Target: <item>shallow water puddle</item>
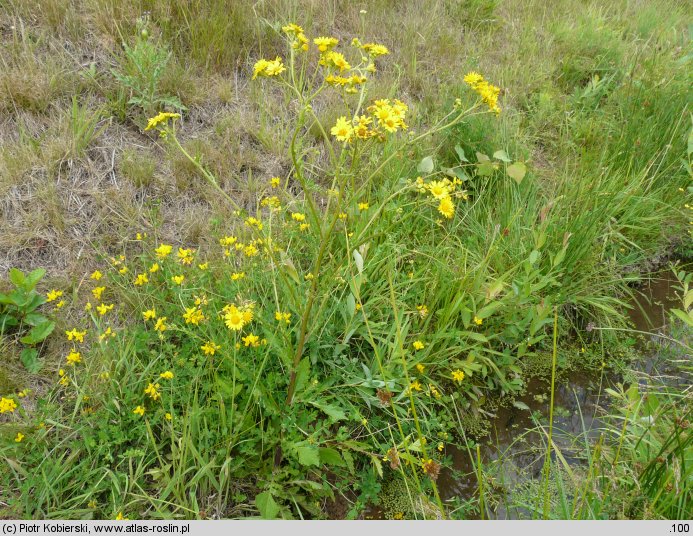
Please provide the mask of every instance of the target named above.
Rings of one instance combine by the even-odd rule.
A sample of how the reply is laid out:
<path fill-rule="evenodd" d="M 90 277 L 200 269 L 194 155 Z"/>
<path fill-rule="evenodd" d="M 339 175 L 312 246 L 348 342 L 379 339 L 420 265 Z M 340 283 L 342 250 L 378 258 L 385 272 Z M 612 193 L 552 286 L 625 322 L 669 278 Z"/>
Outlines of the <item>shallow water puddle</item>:
<path fill-rule="evenodd" d="M 486 469 L 492 466 L 494 490 L 500 495 L 527 480 L 539 478 L 543 469 L 547 438 L 544 432 L 536 431 L 539 422 L 548 421 L 550 388 L 547 382 L 535 379 L 529 382 L 526 392 L 518 401 L 517 407 L 501 408 L 492 420 L 490 436 L 479 442 L 482 462 Z M 613 373 L 589 377 L 582 373 L 571 373 L 556 387 L 553 426 L 553 440 L 567 463 L 572 466 L 583 462 L 575 453 L 583 448 L 585 438 L 595 439 L 599 436 L 600 416 L 609 407 L 609 400 L 603 389 L 622 379 Z M 659 336 L 666 331 L 667 310 L 678 305 L 675 296 L 676 279 L 669 271 L 643 285 L 632 304 L 630 315 L 634 328 L 653 341 L 666 346 L 666 341 Z M 472 461 L 477 453 L 452 447 L 445 450 L 452 458 L 453 470 L 444 470 L 437 481 L 443 502 L 458 498 L 465 502 L 478 495 L 478 484 Z M 636 367 L 648 375 L 656 374 L 671 386 L 686 380 L 671 372 L 668 360 L 661 358 L 657 345 L 646 345 L 641 342 L 638 346 L 643 355 Z M 501 501 L 493 511 L 493 517 L 503 519 L 516 517 L 517 512 L 507 511 Z M 575 445 L 576 437 L 580 437 L 581 445 Z"/>

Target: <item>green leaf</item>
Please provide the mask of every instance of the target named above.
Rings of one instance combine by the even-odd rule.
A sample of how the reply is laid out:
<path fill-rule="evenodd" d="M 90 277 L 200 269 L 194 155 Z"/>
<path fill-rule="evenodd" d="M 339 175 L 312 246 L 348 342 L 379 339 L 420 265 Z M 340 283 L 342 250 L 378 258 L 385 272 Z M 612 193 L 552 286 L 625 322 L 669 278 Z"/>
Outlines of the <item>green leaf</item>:
<path fill-rule="evenodd" d="M 516 400 L 514 401 L 513 402 L 513 406 L 514 406 L 519 409 L 526 410 L 530 410 L 530 407 L 522 401 Z"/>
<path fill-rule="evenodd" d="M 355 473 L 355 467 L 354 460 L 352 454 L 348 451 L 344 450 L 342 454 L 343 457 L 346 465 L 350 473 L 353 474 Z"/>
<path fill-rule="evenodd" d="M 538 260 L 540 255 L 539 251 L 535 250 L 534 250 L 530 253 L 529 260 L 530 265 L 534 265 L 537 261 Z"/>
<path fill-rule="evenodd" d="M 55 322 L 51 321 L 47 321 L 37 325 L 32 328 L 28 334 L 19 340 L 24 344 L 28 344 L 32 345 L 42 341 L 54 330 L 55 326 Z"/>
<path fill-rule="evenodd" d="M 421 160 L 417 167 L 418 172 L 425 174 L 428 174 L 432 172 L 434 168 L 434 164 L 433 159 L 430 155 Z"/>
<path fill-rule="evenodd" d="M 359 273 L 363 272 L 364 263 L 362 255 L 356 250 L 353 250 L 353 257 L 357 267 Z"/>
<path fill-rule="evenodd" d="M 49 321 L 49 319 L 43 315 L 36 313 L 29 313 L 24 316 L 24 322 L 31 326 L 35 326 Z"/>
<path fill-rule="evenodd" d="M 342 409 L 335 405 L 318 402 L 312 402 L 312 406 L 313 405 L 322 411 L 329 416 L 331 421 L 335 422 L 346 419 L 346 415 Z"/>
<path fill-rule="evenodd" d="M 299 284 L 301 282 L 294 264 L 293 262 L 286 252 L 282 250 L 280 253 L 281 264 L 286 268 L 286 270 L 294 281 Z"/>
<path fill-rule="evenodd" d="M 693 314 L 684 312 L 684 311 L 677 309 L 672 309 L 671 312 L 679 318 L 683 320 L 688 326 L 692 326 L 693 328 Z"/>
<path fill-rule="evenodd" d="M 477 164 L 477 174 L 480 176 L 489 176 L 493 174 L 494 168 L 493 164 L 489 161 L 485 161 Z"/>
<path fill-rule="evenodd" d="M 342 467 L 346 465 L 346 464 L 337 450 L 332 448 L 320 448 L 319 453 L 320 459 L 323 464 L 328 465 Z"/>
<path fill-rule="evenodd" d="M 280 510 L 271 493 L 266 491 L 259 494 L 255 497 L 255 503 L 263 519 L 275 519 Z"/>
<path fill-rule="evenodd" d="M 310 371 L 310 362 L 308 358 L 302 359 L 297 368 L 296 381 L 295 388 L 295 392 L 298 393 L 302 392 L 308 380 Z"/>
<path fill-rule="evenodd" d="M 507 154 L 504 150 L 499 150 L 495 152 L 494 151 L 493 158 L 502 161 L 506 163 L 510 163 L 511 161 Z"/>
<path fill-rule="evenodd" d="M 313 446 L 309 446 L 299 446 L 296 450 L 298 460 L 301 465 L 308 466 L 320 466 L 320 454 L 318 448 Z"/>
<path fill-rule="evenodd" d="M 33 348 L 26 348 L 22 350 L 20 355 L 20 359 L 27 370 L 28 371 L 33 374 L 37 373 L 41 369 L 41 364 L 38 358 L 38 351 Z"/>
<path fill-rule="evenodd" d="M 464 151 L 461 146 L 457 145 L 456 145 L 454 149 L 456 152 L 460 161 L 465 162 L 469 162 L 469 161 L 466 157 Z"/>
<path fill-rule="evenodd" d="M 526 165 L 521 162 L 517 162 L 507 167 L 506 172 L 509 176 L 519 184 L 521 183 L 525 176 L 526 172 Z"/>
<path fill-rule="evenodd" d="M 503 303 L 499 301 L 497 301 L 489 304 L 480 309 L 477 313 L 476 316 L 482 319 L 488 318 L 497 310 L 502 307 Z"/>
<path fill-rule="evenodd" d="M 490 159 L 486 154 L 478 152 L 474 153 L 476 154 L 477 160 L 480 163 L 488 162 L 491 160 Z"/>
<path fill-rule="evenodd" d="M 25 283 L 24 283 L 26 290 L 33 290 L 38 282 L 45 276 L 46 270 L 42 268 L 38 268 L 30 273 L 26 277 Z"/>
<path fill-rule="evenodd" d="M 17 287 L 22 287 L 24 284 L 26 278 L 23 272 L 16 268 L 12 268 L 9 272 L 9 278 L 12 283 Z"/>

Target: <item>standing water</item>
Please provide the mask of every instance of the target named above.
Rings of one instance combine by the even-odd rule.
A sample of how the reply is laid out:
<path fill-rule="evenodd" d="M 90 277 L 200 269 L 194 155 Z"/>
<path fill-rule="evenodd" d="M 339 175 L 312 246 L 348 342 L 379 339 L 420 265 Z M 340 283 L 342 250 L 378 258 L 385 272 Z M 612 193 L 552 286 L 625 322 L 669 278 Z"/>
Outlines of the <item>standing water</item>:
<path fill-rule="evenodd" d="M 485 485 L 492 481 L 492 494 L 501 497 L 527 481 L 540 479 L 544 468 L 548 426 L 539 424 L 548 422 L 549 414 L 550 385 L 545 381 L 534 379 L 529 381 L 524 395 L 519 398 L 512 407 L 500 408 L 492 419 L 490 435 L 479 442 L 481 461 L 486 471 Z M 563 459 L 555 462 L 575 466 L 585 463 L 579 452 L 584 452 L 585 440 L 597 440 L 603 423 L 600 419 L 609 407 L 609 395 L 604 392 L 606 388 L 623 379 L 615 373 L 590 374 L 583 372 L 574 372 L 565 375 L 555 389 L 553 425 L 553 441 L 557 448 L 552 451 L 553 458 L 556 450 L 561 453 Z M 635 368 L 634 375 L 643 384 L 652 376 L 671 386 L 681 385 L 686 380 L 675 372 L 661 350 L 667 346 L 668 309 L 678 306 L 675 294 L 676 279 L 669 271 L 641 287 L 631 305 L 630 318 L 639 341 L 636 346 L 641 357 L 630 365 Z M 445 452 L 452 457 L 452 470 L 443 470 L 437 482 L 443 501 L 459 500 L 463 504 L 478 501 L 478 482 L 475 471 L 476 449 L 447 448 Z M 518 509 L 508 509 L 502 499 L 487 509 L 497 519 L 510 519 L 532 514 Z"/>

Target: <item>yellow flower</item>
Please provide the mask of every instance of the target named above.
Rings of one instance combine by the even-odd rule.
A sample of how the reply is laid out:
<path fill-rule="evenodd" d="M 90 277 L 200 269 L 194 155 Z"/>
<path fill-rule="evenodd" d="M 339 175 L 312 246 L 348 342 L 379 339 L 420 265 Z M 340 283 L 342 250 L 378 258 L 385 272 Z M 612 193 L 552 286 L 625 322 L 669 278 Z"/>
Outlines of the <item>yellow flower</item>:
<path fill-rule="evenodd" d="M 454 371 L 452 371 L 452 379 L 457 382 L 460 383 L 462 382 L 465 376 L 463 371 L 462 371 L 458 369 Z"/>
<path fill-rule="evenodd" d="M 281 311 L 276 311 L 275 314 L 275 319 L 279 322 L 281 322 L 290 323 L 291 317 L 291 313 L 286 312 L 282 313 Z"/>
<path fill-rule="evenodd" d="M 24 389 L 18 392 L 18 396 L 21 398 L 27 397 L 31 390 L 27 388 Z"/>
<path fill-rule="evenodd" d="M 69 331 L 65 331 L 65 333 L 68 339 L 68 341 L 72 341 L 74 340 L 77 342 L 83 343 L 84 342 L 84 338 L 87 333 L 87 331 L 86 330 L 82 331 L 81 332 L 75 329 L 73 329 Z"/>
<path fill-rule="evenodd" d="M 148 234 L 146 232 L 144 233 L 137 232 L 136 235 L 136 240 L 139 241 L 140 241 L 147 238 Z"/>
<path fill-rule="evenodd" d="M 159 383 L 154 384 L 150 382 L 146 388 L 145 387 L 144 393 L 148 395 L 152 400 L 156 401 L 160 399 L 161 395 L 159 391 L 160 387 Z"/>
<path fill-rule="evenodd" d="M 433 197 L 439 200 L 448 197 L 450 193 L 449 188 L 448 182 L 444 180 L 442 181 L 432 181 L 426 186 Z"/>
<path fill-rule="evenodd" d="M 161 259 L 165 259 L 168 255 L 170 255 L 173 249 L 172 245 L 162 244 L 159 247 L 154 250 L 157 257 L 157 258 Z"/>
<path fill-rule="evenodd" d="M 219 240 L 220 245 L 224 247 L 229 247 L 235 243 L 237 242 L 237 237 L 233 236 L 225 236 Z"/>
<path fill-rule="evenodd" d="M 347 214 L 342 212 L 338 214 L 338 218 L 343 221 L 347 219 Z"/>
<path fill-rule="evenodd" d="M 184 313 L 183 317 L 187 325 L 188 324 L 199 325 L 199 323 L 205 320 L 204 314 L 201 310 L 196 307 L 186 308 L 186 312 Z"/>
<path fill-rule="evenodd" d="M 12 399 L 0 397 L 0 414 L 7 412 L 14 412 L 18 407 L 15 401 Z"/>
<path fill-rule="evenodd" d="M 288 34 L 299 34 L 304 33 L 304 31 L 301 26 L 298 25 L 294 23 L 288 23 L 288 24 L 282 27 L 282 31 Z"/>
<path fill-rule="evenodd" d="M 358 208 L 360 211 L 364 211 L 369 209 L 369 203 L 365 202 L 360 202 L 362 203 L 358 203 Z"/>
<path fill-rule="evenodd" d="M 177 256 L 180 262 L 185 265 L 190 265 L 193 260 L 193 250 L 191 249 L 178 248 Z"/>
<path fill-rule="evenodd" d="M 410 386 L 410 390 L 415 391 L 421 391 L 422 389 L 422 387 L 419 381 L 418 380 L 414 380 L 416 381 L 411 382 Z"/>
<path fill-rule="evenodd" d="M 253 319 L 254 315 L 252 309 L 252 305 L 251 305 L 242 310 L 243 320 L 244 320 L 244 324 L 249 324 Z"/>
<path fill-rule="evenodd" d="M 181 117 L 179 113 L 161 112 L 158 115 L 148 120 L 148 124 L 144 131 L 148 131 L 159 127 L 162 123 L 164 126 L 168 123 L 169 119 L 175 120 Z"/>
<path fill-rule="evenodd" d="M 291 217 L 294 221 L 301 222 L 305 221 L 305 214 L 301 213 L 293 213 L 292 212 Z"/>
<path fill-rule="evenodd" d="M 449 219 L 453 217 L 455 212 L 455 205 L 449 197 L 445 197 L 440 200 L 438 210 L 444 217 Z"/>
<path fill-rule="evenodd" d="M 167 327 L 165 323 L 167 319 L 167 317 L 161 317 L 157 319 L 157 320 L 154 327 L 155 330 L 161 332 L 166 331 Z"/>
<path fill-rule="evenodd" d="M 228 328 L 235 331 L 241 330 L 245 323 L 244 319 L 243 314 L 235 305 L 227 306 L 224 317 L 225 323 Z"/>
<path fill-rule="evenodd" d="M 90 311 L 92 309 L 92 305 L 91 302 L 87 302 L 84 307 L 85 311 Z"/>
<path fill-rule="evenodd" d="M 60 309 L 61 308 L 65 305 L 65 301 L 64 300 L 60 300 L 55 306 L 56 309 Z"/>
<path fill-rule="evenodd" d="M 347 61 L 343 55 L 343 54 L 336 52 L 330 51 L 323 55 L 319 63 L 322 65 L 335 68 L 342 72 L 350 69 L 351 65 Z"/>
<path fill-rule="evenodd" d="M 149 269 L 150 274 L 151 273 L 154 273 L 158 271 L 160 268 L 159 264 L 157 263 L 153 263 Z"/>
<path fill-rule="evenodd" d="M 143 406 L 139 405 L 133 410 L 133 413 L 138 415 L 143 416 L 145 412 L 145 408 Z M 118 515 L 121 516 L 116 518 L 117 519 L 123 519 L 121 514 Z"/>
<path fill-rule="evenodd" d="M 473 87 L 475 86 L 484 80 L 483 76 L 476 72 L 472 71 L 465 75 L 463 79 L 464 82 Z"/>
<path fill-rule="evenodd" d="M 304 277 L 305 280 L 310 281 L 314 279 L 314 277 L 313 273 L 306 273 Z"/>
<path fill-rule="evenodd" d="M 241 338 L 243 342 L 246 347 L 253 346 L 251 347 L 256 347 L 260 345 L 259 341 L 259 337 L 251 333 L 245 337 Z"/>
<path fill-rule="evenodd" d="M 420 350 L 424 348 L 425 346 L 425 345 L 422 341 L 418 340 L 417 340 L 413 342 L 413 346 L 415 350 Z"/>
<path fill-rule="evenodd" d="M 115 332 L 113 332 L 110 326 L 100 335 L 99 336 L 99 341 L 102 342 L 107 338 L 110 337 L 112 338 L 116 336 Z"/>
<path fill-rule="evenodd" d="M 101 299 L 102 294 L 106 287 L 102 286 L 100 287 L 96 287 L 92 289 L 92 293 L 95 299 L 100 301 Z"/>
<path fill-rule="evenodd" d="M 248 257 L 252 257 L 258 254 L 259 250 L 252 244 L 250 244 L 243 248 L 244 255 Z"/>
<path fill-rule="evenodd" d="M 212 341 L 210 341 L 206 343 L 201 347 L 202 352 L 206 355 L 214 355 L 221 347 L 222 346 L 218 345 Z"/>
<path fill-rule="evenodd" d="M 161 372 L 160 376 L 162 379 L 166 379 L 169 380 L 174 378 L 174 374 L 170 371 L 166 371 L 162 373 Z"/>
<path fill-rule="evenodd" d="M 417 310 L 421 318 L 425 318 L 428 315 L 429 311 L 426 305 L 422 304 L 423 305 L 417 305 Z"/>
<path fill-rule="evenodd" d="M 141 286 L 149 282 L 149 281 L 148 277 L 146 273 L 142 273 L 138 274 L 134 282 L 134 285 L 139 286 Z"/>
<path fill-rule="evenodd" d="M 171 413 L 167 412 L 165 414 L 165 419 L 169 421 L 173 420 L 172 419 L 172 417 Z"/>
<path fill-rule="evenodd" d="M 88 508 L 93 509 L 95 509 L 97 506 L 97 501 L 92 499 L 88 504 Z"/>
<path fill-rule="evenodd" d="M 270 184 L 272 188 L 278 188 L 280 185 L 280 178 L 278 177 L 272 177 L 270 180 Z"/>
<path fill-rule="evenodd" d="M 152 308 L 152 309 L 144 311 L 142 314 L 145 321 L 147 320 L 151 320 L 156 318 L 156 312 L 154 308 Z"/>
<path fill-rule="evenodd" d="M 103 316 L 108 312 L 113 309 L 114 305 L 114 304 L 107 305 L 105 304 L 101 304 L 95 308 L 97 309 L 97 310 L 100 315 Z"/>
<path fill-rule="evenodd" d="M 230 277 L 234 281 L 236 281 L 244 278 L 245 277 L 245 273 L 243 272 L 233 272 Z"/>
<path fill-rule="evenodd" d="M 475 72 L 470 72 L 462 79 L 481 97 L 483 102 L 488 106 L 489 110 L 497 114 L 499 114 L 501 110 L 497 103 L 500 92 L 500 88 L 496 87 L 485 80 L 483 76 Z"/>
<path fill-rule="evenodd" d="M 349 142 L 353 134 L 353 127 L 344 115 L 343 117 L 338 118 L 336 124 L 331 129 L 331 134 L 336 137 L 337 140 L 343 142 Z"/>
<path fill-rule="evenodd" d="M 181 285 L 183 282 L 185 278 L 185 276 L 183 275 L 178 275 L 176 276 L 172 276 L 171 280 L 176 284 Z"/>
<path fill-rule="evenodd" d="M 306 223 L 302 223 L 304 224 L 300 224 L 299 229 L 299 230 L 303 232 L 307 231 L 310 228 L 310 224 Z"/>
<path fill-rule="evenodd" d="M 422 364 L 417 364 L 416 367 L 417 371 L 422 374 L 423 374 L 425 370 L 425 366 Z"/>
<path fill-rule="evenodd" d="M 386 55 L 390 53 L 388 49 L 383 45 L 371 43 L 362 45 L 362 49 L 367 52 L 370 56 L 375 57 Z"/>
<path fill-rule="evenodd" d="M 14 440 L 14 441 L 18 443 L 22 441 L 24 439 L 25 435 L 20 432 L 18 432 Z"/>
<path fill-rule="evenodd" d="M 361 115 L 361 116 L 357 118 L 356 125 L 354 131 L 357 137 L 361 139 L 367 139 L 374 136 L 376 132 L 370 128 L 372 122 L 371 118 L 365 115 Z"/>
<path fill-rule="evenodd" d="M 129 270 L 127 266 L 123 266 L 123 267 L 119 269 L 119 273 L 122 274 L 126 274 Z"/>
<path fill-rule="evenodd" d="M 313 43 L 317 46 L 319 51 L 323 53 L 328 51 L 335 47 L 338 43 L 338 39 L 331 37 L 318 37 L 313 39 Z"/>
<path fill-rule="evenodd" d="M 207 261 L 204 263 L 198 264 L 198 268 L 203 271 L 207 270 L 209 266 Z"/>
<path fill-rule="evenodd" d="M 68 377 L 63 369 L 60 369 L 58 373 L 58 374 L 60 378 L 59 382 L 62 386 L 66 386 L 69 382 L 69 378 Z"/>
<path fill-rule="evenodd" d="M 473 320 L 474 324 L 478 325 L 482 325 L 483 321 L 484 320 L 476 316 L 474 316 Z"/>
<path fill-rule="evenodd" d="M 124 517 L 122 512 L 119 512 L 115 518 L 115 520 L 128 520 L 128 518 Z M 139 414 L 142 415 L 143 415 L 144 411 L 144 409 L 139 406 L 138 407 L 135 411 L 138 414 L 137 409 L 141 408 L 142 409 L 142 413 Z"/>
<path fill-rule="evenodd" d="M 72 349 L 68 355 L 67 354 L 66 360 L 68 364 L 73 366 L 79 363 L 82 361 L 80 353 L 75 351 L 75 349 Z"/>
<path fill-rule="evenodd" d="M 90 276 L 90 279 L 97 281 L 101 279 L 103 275 L 99 270 L 95 270 Z"/>
<path fill-rule="evenodd" d="M 273 76 L 277 76 L 286 70 L 281 59 L 278 55 L 275 60 L 268 60 L 262 59 L 256 62 L 254 66 L 254 72 L 252 78 L 254 80 L 259 76 L 264 76 L 268 77 Z"/>

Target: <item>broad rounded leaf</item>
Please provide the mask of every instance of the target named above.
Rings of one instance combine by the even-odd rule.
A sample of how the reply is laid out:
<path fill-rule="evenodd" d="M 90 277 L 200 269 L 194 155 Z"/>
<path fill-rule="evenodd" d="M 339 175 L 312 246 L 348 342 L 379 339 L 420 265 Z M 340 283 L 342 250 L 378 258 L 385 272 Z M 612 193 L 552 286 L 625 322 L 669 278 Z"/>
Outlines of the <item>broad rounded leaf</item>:
<path fill-rule="evenodd" d="M 507 167 L 506 171 L 509 177 L 510 177 L 514 180 L 519 184 L 521 183 L 525 176 L 526 172 L 526 165 L 521 162 L 517 162 Z"/>
<path fill-rule="evenodd" d="M 422 173 L 427 174 L 432 172 L 434 168 L 433 158 L 430 156 L 423 158 L 417 167 L 418 172 Z"/>

